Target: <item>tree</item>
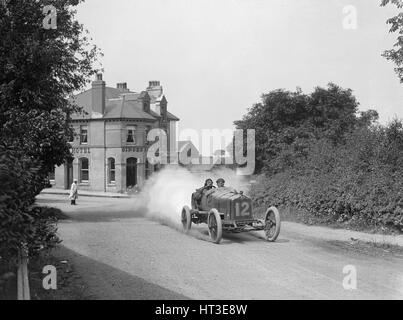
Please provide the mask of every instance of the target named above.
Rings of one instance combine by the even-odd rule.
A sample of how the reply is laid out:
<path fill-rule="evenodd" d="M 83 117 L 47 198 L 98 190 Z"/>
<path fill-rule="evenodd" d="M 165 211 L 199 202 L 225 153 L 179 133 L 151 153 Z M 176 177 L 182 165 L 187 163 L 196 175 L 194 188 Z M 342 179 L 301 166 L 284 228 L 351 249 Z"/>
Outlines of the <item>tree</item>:
<path fill-rule="evenodd" d="M 69 98 L 77 91 L 82 90 L 91 76 L 97 72 L 93 65 L 99 53 L 99 49 L 90 43 L 87 32 L 75 19 L 75 8 L 82 0 L 1 0 L 0 5 L 0 179 L 0 261 L 15 262 L 18 252 L 25 247 L 31 256 L 45 248 L 51 247 L 58 242 L 55 225 L 56 217 L 45 210 L 34 206 L 35 196 L 43 189 L 45 175 L 57 165 L 62 164 L 70 155 L 69 137 L 74 133 L 68 122 L 70 114 L 81 111 L 79 107 L 70 103 Z M 48 5 L 53 5 L 57 13 L 57 23 L 54 29 L 44 28 L 43 21 L 48 12 L 44 8 Z"/>
<path fill-rule="evenodd" d="M 68 123 L 69 115 L 75 112 L 81 112 L 79 108 L 69 102 L 69 98 L 73 93 L 83 89 L 92 75 L 97 72 L 93 66 L 100 49 L 90 43 L 88 36 L 82 25 L 75 20 L 75 8 L 82 0 L 59 0 L 55 1 L 39 0 L 35 1 L 29 0 L 3 0 L 0 4 L 0 28 L 1 32 L 0 61 L 0 142 L 7 149 L 22 149 L 26 155 L 33 159 L 41 161 L 40 175 L 45 175 L 56 165 L 61 165 L 70 154 L 68 141 L 73 132 Z M 43 13 L 43 8 L 47 5 L 53 5 L 57 11 L 56 29 L 44 29 L 43 22 L 47 12 Z"/>
<path fill-rule="evenodd" d="M 342 143 L 345 135 L 358 125 L 368 125 L 377 118 L 377 113 L 371 110 L 363 113 L 357 117 L 357 113 L 359 104 L 350 89 L 344 89 L 331 83 L 325 88 L 317 87 L 311 95 L 303 94 L 299 88 L 294 92 L 283 90 L 275 90 L 263 95 L 260 103 L 255 104 L 241 120 L 233 122 L 238 129 L 256 129 L 255 147 L 256 157 L 256 172 L 260 172 L 263 168 L 276 171 L 283 169 L 283 165 L 291 165 L 297 158 L 306 156 L 312 139 L 325 137 L 337 144 Z"/>
<path fill-rule="evenodd" d="M 255 129 L 255 148 L 256 160 L 255 164 L 256 172 L 261 171 L 264 166 L 266 160 L 273 158 L 278 153 L 281 148 L 281 143 L 286 143 L 294 139 L 295 133 L 290 131 L 285 132 L 284 128 L 292 128 L 299 127 L 303 121 L 303 117 L 307 114 L 307 101 L 308 97 L 299 90 L 292 92 L 280 89 L 262 95 L 261 102 L 257 103 L 250 108 L 247 114 L 243 116 L 242 120 L 235 121 L 234 123 L 237 129 L 242 129 L 245 131 L 248 129 Z"/>
<path fill-rule="evenodd" d="M 394 45 L 394 48 L 384 51 L 383 55 L 385 58 L 394 62 L 396 66 L 395 71 L 403 84 L 403 13 L 401 12 L 395 16 L 387 20 L 387 24 L 390 25 L 389 33 L 398 33 L 397 41 Z M 403 8 L 403 0 L 382 0 L 381 6 L 385 6 L 389 4 L 393 4 L 399 9 Z"/>

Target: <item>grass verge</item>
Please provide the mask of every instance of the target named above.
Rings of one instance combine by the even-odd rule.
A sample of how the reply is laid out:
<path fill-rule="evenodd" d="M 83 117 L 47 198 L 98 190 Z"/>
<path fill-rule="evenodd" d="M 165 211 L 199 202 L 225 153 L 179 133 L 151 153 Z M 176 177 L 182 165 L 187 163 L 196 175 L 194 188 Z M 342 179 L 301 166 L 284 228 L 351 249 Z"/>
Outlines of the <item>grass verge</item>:
<path fill-rule="evenodd" d="M 31 295 L 31 300 L 88 300 L 90 298 L 87 292 L 87 287 L 81 277 L 75 269 L 73 264 L 70 261 L 62 259 L 59 254 L 56 256 L 52 250 L 51 252 L 45 253 L 33 260 L 29 264 L 29 275 Z M 57 274 L 57 289 L 51 289 L 45 290 L 43 284 L 43 280 L 47 275 L 42 273 L 43 268 L 48 265 L 56 266 Z"/>

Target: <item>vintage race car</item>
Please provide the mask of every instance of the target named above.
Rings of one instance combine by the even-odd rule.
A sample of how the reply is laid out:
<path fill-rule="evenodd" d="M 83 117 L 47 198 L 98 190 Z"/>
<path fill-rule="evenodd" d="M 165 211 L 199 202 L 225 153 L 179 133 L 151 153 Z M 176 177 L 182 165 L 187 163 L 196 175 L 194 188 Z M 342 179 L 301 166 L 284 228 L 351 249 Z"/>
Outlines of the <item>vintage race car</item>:
<path fill-rule="evenodd" d="M 198 224 L 205 223 L 208 225 L 210 236 L 213 242 L 218 243 L 221 241 L 223 231 L 234 233 L 264 230 L 266 240 L 272 242 L 276 240 L 279 234 L 281 222 L 279 212 L 276 207 L 269 207 L 266 211 L 264 220 L 255 219 L 253 215 L 252 200 L 241 192 L 237 193 L 233 188 L 227 187 L 212 189 L 204 193 L 200 202 L 195 199 L 195 193 L 192 194 L 191 203 L 191 208 L 185 205 L 182 210 L 181 215 L 181 219 L 185 233 L 190 231 L 192 223 Z"/>

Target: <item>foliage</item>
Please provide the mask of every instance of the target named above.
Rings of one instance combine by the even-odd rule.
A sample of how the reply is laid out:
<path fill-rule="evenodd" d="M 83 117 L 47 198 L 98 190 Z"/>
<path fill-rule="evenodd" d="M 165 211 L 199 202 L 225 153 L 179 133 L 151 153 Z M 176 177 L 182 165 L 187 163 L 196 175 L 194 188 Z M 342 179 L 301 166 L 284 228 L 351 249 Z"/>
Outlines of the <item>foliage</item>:
<path fill-rule="evenodd" d="M 93 66 L 99 53 L 98 48 L 90 43 L 89 35 L 75 18 L 75 8 L 83 0 L 5 0 L 0 2 L 0 173 L 0 257 L 13 262 L 21 245 L 27 245 L 30 255 L 35 255 L 41 248 L 52 247 L 57 241 L 55 225 L 56 217 L 47 210 L 33 206 L 35 197 L 44 186 L 46 175 L 57 165 L 61 165 L 70 155 L 70 146 L 68 142 L 73 133 L 68 121 L 70 114 L 81 111 L 79 107 L 71 103 L 69 99 L 75 92 L 82 90 L 91 76 L 97 72 Z M 56 29 L 47 29 L 43 27 L 44 14 L 42 9 L 47 5 L 53 5 L 57 12 L 57 20 Z"/>
<path fill-rule="evenodd" d="M 390 28 L 389 32 L 392 33 L 398 32 L 397 42 L 394 44 L 394 48 L 385 51 L 383 55 L 385 58 L 394 62 L 396 66 L 395 71 L 403 84 L 403 13 L 399 12 L 397 15 L 387 20 L 387 24 L 389 24 Z M 382 0 L 381 6 L 385 6 L 389 4 L 393 4 L 399 9 L 403 8 L 403 0 Z"/>
<path fill-rule="evenodd" d="M 402 121 L 395 120 L 386 127 L 376 126 L 355 129 L 347 138 L 345 144 L 334 145 L 327 137 L 311 141 L 308 154 L 305 160 L 295 163 L 293 167 L 271 176 L 262 175 L 252 191 L 256 206 L 262 206 L 275 205 L 296 207 L 323 221 L 343 222 L 354 225 L 365 226 L 403 232 L 403 132 Z"/>
<path fill-rule="evenodd" d="M 275 90 L 263 95 L 260 103 L 255 104 L 241 120 L 233 122 L 238 129 L 256 129 L 255 147 L 256 157 L 256 172 L 265 171 L 269 173 L 275 173 L 283 170 L 300 157 L 306 157 L 308 144 L 311 139 L 322 137 L 326 137 L 336 144 L 344 142 L 345 134 L 357 127 L 368 125 L 378 118 L 377 112 L 372 110 L 357 115 L 358 104 L 350 89 L 344 89 L 331 83 L 325 88 L 317 87 L 312 94 L 303 94 L 299 88 L 294 92 L 283 90 Z"/>
<path fill-rule="evenodd" d="M 81 111 L 78 107 L 70 103 L 68 98 L 76 91 L 83 89 L 91 75 L 96 72 L 92 66 L 99 52 L 98 47 L 90 45 L 90 40 L 82 25 L 75 20 L 75 8 L 81 0 L 36 1 L 26 0 L 16 0 L 14 1 L 5 1 L 6 5 L 0 5 L 0 27 L 1 33 L 0 62 L 0 140 L 4 147 L 19 147 L 24 150 L 27 155 L 41 161 L 41 167 L 38 173 L 45 175 L 56 165 L 61 165 L 70 154 L 68 140 L 72 134 L 72 130 L 67 121 L 71 113 Z M 43 29 L 43 23 L 44 15 L 42 11 L 44 6 L 50 4 L 57 8 L 57 29 Z"/>
<path fill-rule="evenodd" d="M 38 173 L 40 166 L 36 161 L 29 158 L 17 151 L 6 150 L 0 147 L 0 185 L 0 257 L 4 260 L 14 264 L 22 245 L 26 245 L 30 256 L 37 254 L 41 249 L 54 246 L 59 241 L 56 235 L 56 229 L 55 225 L 57 218 L 53 212 L 48 209 L 33 206 L 35 200 L 36 190 L 30 186 L 38 184 L 33 180 L 38 179 Z"/>

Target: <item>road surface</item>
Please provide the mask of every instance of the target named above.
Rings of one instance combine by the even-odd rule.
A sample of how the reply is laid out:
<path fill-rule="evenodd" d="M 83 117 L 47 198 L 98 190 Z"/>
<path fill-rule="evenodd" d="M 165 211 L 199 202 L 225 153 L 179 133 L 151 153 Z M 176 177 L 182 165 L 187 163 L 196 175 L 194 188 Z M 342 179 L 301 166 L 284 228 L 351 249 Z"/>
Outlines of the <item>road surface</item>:
<path fill-rule="evenodd" d="M 70 218 L 59 223 L 59 234 L 63 240 L 64 254 L 73 261 L 95 298 L 106 299 L 403 299 L 403 258 L 398 255 L 390 254 L 381 249 L 367 250 L 358 250 L 348 244 L 324 240 L 287 230 L 287 223 L 284 224 L 277 242 L 269 244 L 261 239 L 263 235 L 258 233 L 250 234 L 224 235 L 221 245 L 210 243 L 206 226 L 194 227 L 190 235 L 186 235 L 177 227 L 168 222 L 146 217 L 146 213 L 134 199 L 79 198 L 78 206 L 70 206 L 64 196 L 41 195 L 37 198 L 39 204 L 61 208 Z M 353 273 L 343 274 L 343 268 L 353 265 L 357 273 L 357 289 L 347 290 L 343 287 L 343 279 Z"/>

